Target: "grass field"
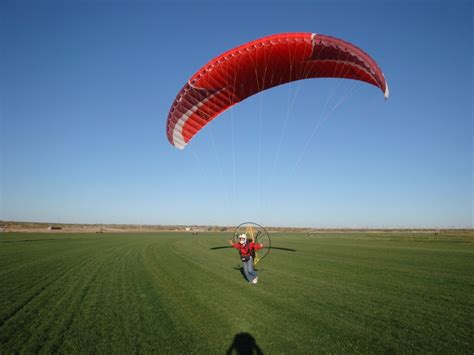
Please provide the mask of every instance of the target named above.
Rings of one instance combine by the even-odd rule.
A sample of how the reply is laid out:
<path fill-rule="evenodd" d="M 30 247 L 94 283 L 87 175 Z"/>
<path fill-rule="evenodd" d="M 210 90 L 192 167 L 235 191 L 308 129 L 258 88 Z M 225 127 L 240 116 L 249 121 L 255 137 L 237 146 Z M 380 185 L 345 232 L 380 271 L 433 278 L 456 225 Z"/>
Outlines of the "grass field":
<path fill-rule="evenodd" d="M 474 353 L 474 236 L 465 234 L 358 233 L 303 235 L 272 235 L 273 249 L 260 265 L 260 279 L 257 285 L 246 284 L 239 270 L 239 260 L 235 250 L 226 248 L 228 235 L 202 233 L 197 237 L 182 233 L 136 234 L 0 234 L 0 353 L 20 352 L 105 353 L 159 352 L 166 353 L 225 353 L 229 350 L 243 351 L 248 347 L 258 347 L 264 353 L 277 353 L 354 352 L 361 353 L 399 352 Z"/>

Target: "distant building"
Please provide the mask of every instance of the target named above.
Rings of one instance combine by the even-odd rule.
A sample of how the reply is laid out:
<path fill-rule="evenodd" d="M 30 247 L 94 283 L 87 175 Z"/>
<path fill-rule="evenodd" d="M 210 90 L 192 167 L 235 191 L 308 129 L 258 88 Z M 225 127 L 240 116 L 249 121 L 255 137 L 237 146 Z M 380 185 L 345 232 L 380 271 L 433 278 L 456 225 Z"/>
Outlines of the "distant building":
<path fill-rule="evenodd" d="M 53 226 L 49 226 L 48 229 L 49 231 L 56 230 L 60 230 L 63 228 L 61 227 Z"/>

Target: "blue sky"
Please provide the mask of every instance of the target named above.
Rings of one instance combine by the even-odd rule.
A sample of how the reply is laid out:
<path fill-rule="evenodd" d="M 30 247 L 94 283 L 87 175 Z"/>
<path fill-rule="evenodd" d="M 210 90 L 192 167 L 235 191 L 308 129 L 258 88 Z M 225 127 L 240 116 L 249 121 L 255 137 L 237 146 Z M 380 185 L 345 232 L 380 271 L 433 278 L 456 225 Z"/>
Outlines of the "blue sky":
<path fill-rule="evenodd" d="M 471 1 L 272 1 L 265 2 L 49 1 L 2 1 L 0 6 L 2 55 L 0 61 L 1 124 L 0 128 L 1 162 L 0 219 L 9 220 L 91 223 L 184 224 L 236 224 L 250 219 L 264 225 L 323 227 L 472 227 L 473 215 L 473 84 L 473 7 Z M 304 81 L 271 89 L 244 101 L 214 120 L 182 152 L 172 147 L 166 139 L 165 124 L 170 104 L 187 79 L 209 60 L 228 49 L 268 34 L 292 32 L 314 32 L 340 37 L 361 47 L 377 61 L 388 81 L 392 97 L 387 102 L 375 87 L 354 81 L 322 79 Z"/>

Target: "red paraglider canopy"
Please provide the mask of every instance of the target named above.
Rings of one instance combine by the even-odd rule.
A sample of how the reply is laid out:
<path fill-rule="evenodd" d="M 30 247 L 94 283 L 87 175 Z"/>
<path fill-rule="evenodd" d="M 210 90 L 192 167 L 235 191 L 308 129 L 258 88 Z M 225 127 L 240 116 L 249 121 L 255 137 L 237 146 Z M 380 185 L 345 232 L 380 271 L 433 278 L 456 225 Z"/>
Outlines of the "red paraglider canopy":
<path fill-rule="evenodd" d="M 203 127 L 228 108 L 250 96 L 267 89 L 286 83 L 303 79 L 328 77 L 353 79 L 369 83 L 381 89 L 387 99 L 389 94 L 388 87 L 382 72 L 374 60 L 359 48 L 343 40 L 328 36 L 309 33 L 285 33 L 269 36 L 250 42 L 230 50 L 213 59 L 192 76 L 178 94 L 168 114 L 167 127 L 167 136 L 170 143 L 180 149 L 184 149 L 187 144 Z"/>

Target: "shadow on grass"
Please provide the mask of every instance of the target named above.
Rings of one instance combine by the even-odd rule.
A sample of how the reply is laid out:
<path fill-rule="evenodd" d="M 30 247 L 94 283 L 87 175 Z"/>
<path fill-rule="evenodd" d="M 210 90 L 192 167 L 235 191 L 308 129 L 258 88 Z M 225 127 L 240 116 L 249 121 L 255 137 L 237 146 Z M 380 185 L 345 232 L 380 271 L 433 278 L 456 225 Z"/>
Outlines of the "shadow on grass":
<path fill-rule="evenodd" d="M 233 268 L 235 269 L 233 270 L 237 270 L 240 271 L 241 274 L 243 278 L 247 283 L 248 281 L 245 275 L 243 268 L 243 266 L 237 266 Z M 257 271 L 256 269 L 255 271 Z"/>
<path fill-rule="evenodd" d="M 61 239 L 27 239 L 23 240 L 17 240 L 1 241 L 0 243 L 15 243 L 32 242 L 49 241 L 54 241 L 59 240 Z"/>
<path fill-rule="evenodd" d="M 278 247 L 273 247 L 272 245 L 271 249 L 286 251 L 295 252 L 297 251 L 294 249 Z M 221 249 L 234 248 L 231 246 L 219 246 L 217 247 L 213 247 L 209 249 L 211 250 L 217 250 Z"/>
<path fill-rule="evenodd" d="M 250 334 L 245 332 L 236 334 L 234 338 L 232 343 L 226 353 L 228 355 L 232 354 L 243 355 L 251 355 L 255 354 L 259 355 L 263 355 L 263 352 L 257 344 L 255 338 Z"/>
<path fill-rule="evenodd" d="M 240 272 L 243 278 L 247 283 L 248 281 L 246 277 L 245 274 L 243 267 L 243 266 L 236 265 L 233 269 Z M 254 267 L 254 271 L 258 273 L 259 276 L 262 272 L 264 272 L 264 268 L 260 266 L 259 267 L 255 266 Z"/>

